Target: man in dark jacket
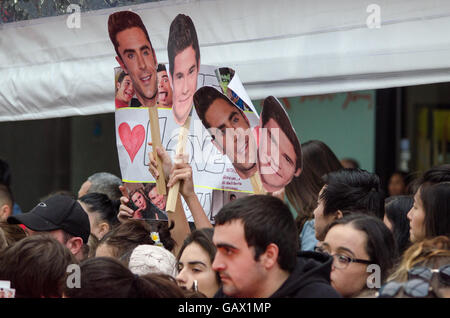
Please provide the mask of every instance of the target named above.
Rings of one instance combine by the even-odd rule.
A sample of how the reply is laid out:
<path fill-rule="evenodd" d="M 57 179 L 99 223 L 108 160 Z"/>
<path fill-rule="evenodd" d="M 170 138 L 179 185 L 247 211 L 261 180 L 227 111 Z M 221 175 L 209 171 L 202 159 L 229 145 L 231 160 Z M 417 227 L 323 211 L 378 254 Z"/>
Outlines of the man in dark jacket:
<path fill-rule="evenodd" d="M 297 254 L 299 244 L 294 219 L 287 205 L 275 197 L 262 195 L 253 195 L 232 201 L 221 209 L 215 218 L 215 228 L 213 241 L 217 248 L 216 255 L 213 264 L 213 269 L 219 273 L 222 283 L 221 288 L 214 297 L 264 298 L 303 297 L 339 297 L 338 293 L 330 286 L 330 275 L 332 258 L 321 253 L 309 252 L 301 252 Z"/>

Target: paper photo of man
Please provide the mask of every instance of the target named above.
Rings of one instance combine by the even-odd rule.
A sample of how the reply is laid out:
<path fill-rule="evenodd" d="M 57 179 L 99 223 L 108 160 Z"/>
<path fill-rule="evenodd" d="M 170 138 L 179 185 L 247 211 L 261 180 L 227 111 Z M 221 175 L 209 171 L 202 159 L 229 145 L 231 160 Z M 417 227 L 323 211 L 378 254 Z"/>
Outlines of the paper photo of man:
<path fill-rule="evenodd" d="M 140 219 L 150 219 L 163 220 L 167 220 L 167 216 L 157 207 L 153 204 L 147 196 L 145 192 L 144 188 L 141 187 L 130 192 L 130 198 L 129 207 L 135 211 L 133 218 Z"/>
<path fill-rule="evenodd" d="M 158 84 L 158 95 L 157 102 L 159 107 L 170 108 L 172 107 L 173 99 L 173 95 L 172 88 L 170 84 L 168 75 L 166 67 L 164 64 L 158 64 L 157 72 Z"/>
<path fill-rule="evenodd" d="M 196 111 L 204 126 L 211 135 L 213 144 L 217 147 L 222 154 L 227 155 L 241 179 L 247 179 L 254 175 L 257 170 L 256 161 L 256 143 L 254 135 L 248 119 L 243 111 L 238 107 L 227 97 L 214 88 L 209 86 L 203 86 L 194 95 L 194 103 Z"/>
<path fill-rule="evenodd" d="M 130 78 L 137 98 L 143 107 L 151 107 L 156 105 L 157 85 L 157 59 L 147 31 L 140 17 L 136 13 L 129 11 L 119 11 L 110 15 L 108 21 L 108 30 L 110 39 L 114 46 L 117 55 L 116 59 L 122 69 Z"/>
<path fill-rule="evenodd" d="M 173 106 L 172 106 L 174 118 L 178 125 L 184 124 L 192 109 L 193 96 L 197 88 L 197 83 L 200 66 L 200 50 L 196 31 L 193 23 L 190 17 L 182 14 L 178 14 L 171 24 L 169 33 L 168 46 L 169 70 L 173 93 Z"/>
<path fill-rule="evenodd" d="M 260 120 L 260 125 L 258 155 L 258 168 L 263 186 L 266 191 L 271 192 L 278 191 L 290 183 L 294 176 L 299 176 L 302 170 L 302 155 L 301 146 L 296 133 L 285 110 L 278 100 L 274 96 L 269 96 L 264 100 Z"/>
<path fill-rule="evenodd" d="M 119 72 L 117 77 L 116 75 L 115 90 L 115 107 L 120 108 L 129 107 L 132 99 L 135 93 L 131 79 L 129 75 L 124 72 L 121 68 L 117 68 Z"/>

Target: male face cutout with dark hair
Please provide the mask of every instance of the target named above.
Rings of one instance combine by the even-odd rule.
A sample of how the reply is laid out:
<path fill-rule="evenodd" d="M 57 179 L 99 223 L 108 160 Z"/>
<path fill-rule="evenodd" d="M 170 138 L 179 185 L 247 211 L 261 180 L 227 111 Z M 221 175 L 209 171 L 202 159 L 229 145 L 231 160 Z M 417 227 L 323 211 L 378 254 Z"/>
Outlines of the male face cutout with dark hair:
<path fill-rule="evenodd" d="M 157 85 L 157 76 L 156 72 L 157 60 L 147 32 L 140 17 L 136 14 L 130 11 L 120 11 L 110 15 L 108 22 L 108 27 L 110 38 L 114 45 L 117 54 L 116 59 L 124 71 L 129 74 L 135 90 L 137 98 L 143 106 L 150 107 L 156 105 Z"/>
<path fill-rule="evenodd" d="M 172 107 L 173 99 L 173 93 L 172 89 L 170 85 L 168 74 L 166 68 L 164 64 L 159 64 L 158 67 L 157 71 L 158 85 L 158 102 L 159 106 L 170 108 L 168 107 Z"/>
<path fill-rule="evenodd" d="M 237 173 L 242 179 L 246 179 L 252 176 L 256 171 L 256 142 L 249 122 L 243 111 L 235 105 L 224 95 L 212 87 L 206 86 L 199 89 L 194 96 L 194 102 L 196 110 L 206 129 L 208 129 L 213 139 L 213 143 L 219 150 L 222 154 L 226 154 L 232 163 Z"/>
<path fill-rule="evenodd" d="M 260 122 L 261 130 L 258 152 L 258 167 L 264 189 L 269 192 L 279 191 L 291 182 L 294 177 L 299 176 L 302 170 L 302 160 L 301 147 L 295 132 L 285 111 L 276 98 L 270 96 L 265 99 L 263 105 Z"/>
<path fill-rule="evenodd" d="M 129 75 L 122 71 L 118 78 L 118 80 L 116 84 L 116 93 L 115 98 L 116 108 L 128 107 L 132 98 L 133 98 L 135 92 L 133 86 L 131 79 Z"/>
<path fill-rule="evenodd" d="M 200 64 L 200 57 L 199 46 L 196 31 L 192 20 L 187 15 L 179 14 L 172 22 L 170 28 L 168 44 L 168 53 L 170 69 L 170 77 L 173 90 L 173 110 L 174 118 L 177 124 L 183 125 L 190 113 L 192 106 L 193 96 L 197 88 L 197 80 Z"/>

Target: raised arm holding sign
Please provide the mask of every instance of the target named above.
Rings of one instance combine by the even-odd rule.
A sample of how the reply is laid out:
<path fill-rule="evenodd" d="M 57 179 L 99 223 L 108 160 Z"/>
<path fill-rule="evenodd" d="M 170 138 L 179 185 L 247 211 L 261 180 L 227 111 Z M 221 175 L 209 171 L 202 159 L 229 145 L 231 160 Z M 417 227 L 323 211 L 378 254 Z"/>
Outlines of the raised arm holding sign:
<path fill-rule="evenodd" d="M 137 97 L 141 104 L 149 109 L 149 115 L 153 149 L 161 144 L 160 132 L 156 102 L 158 89 L 157 82 L 157 59 L 147 31 L 139 15 L 130 11 L 120 11 L 110 15 L 108 21 L 108 29 L 110 38 L 117 54 L 116 59 L 122 68 L 130 77 Z M 158 193 L 162 194 L 166 194 L 165 178 L 160 178 L 157 182 Z M 153 150 L 155 156 L 159 162 L 155 149 Z M 161 169 L 158 174 L 163 175 L 163 171 Z"/>

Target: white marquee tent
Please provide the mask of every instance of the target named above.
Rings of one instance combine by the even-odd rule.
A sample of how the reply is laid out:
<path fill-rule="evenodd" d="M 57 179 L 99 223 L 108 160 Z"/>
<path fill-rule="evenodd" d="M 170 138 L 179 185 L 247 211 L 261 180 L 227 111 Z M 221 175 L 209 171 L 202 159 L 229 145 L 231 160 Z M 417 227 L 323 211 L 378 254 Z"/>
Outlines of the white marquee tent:
<path fill-rule="evenodd" d="M 166 50 L 170 22 L 179 13 L 190 15 L 196 26 L 200 43 L 202 64 L 229 66 L 237 71 L 251 98 L 256 99 L 270 95 L 285 97 L 423 84 L 450 81 L 450 14 L 450 0 L 377 0 L 376 4 L 380 10 L 381 28 L 369 28 L 367 24 L 375 11 L 367 10 L 371 2 L 359 0 L 208 0 L 186 1 L 168 0 L 135 6 L 95 11 L 81 14 L 81 27 L 70 29 L 66 23 L 69 15 L 4 24 L 0 24 L 0 121 L 24 120 L 114 112 L 113 69 L 117 64 L 113 47 L 108 37 L 107 22 L 109 14 L 115 11 L 131 9 L 141 16 L 149 32 L 159 62 L 168 62 Z"/>

